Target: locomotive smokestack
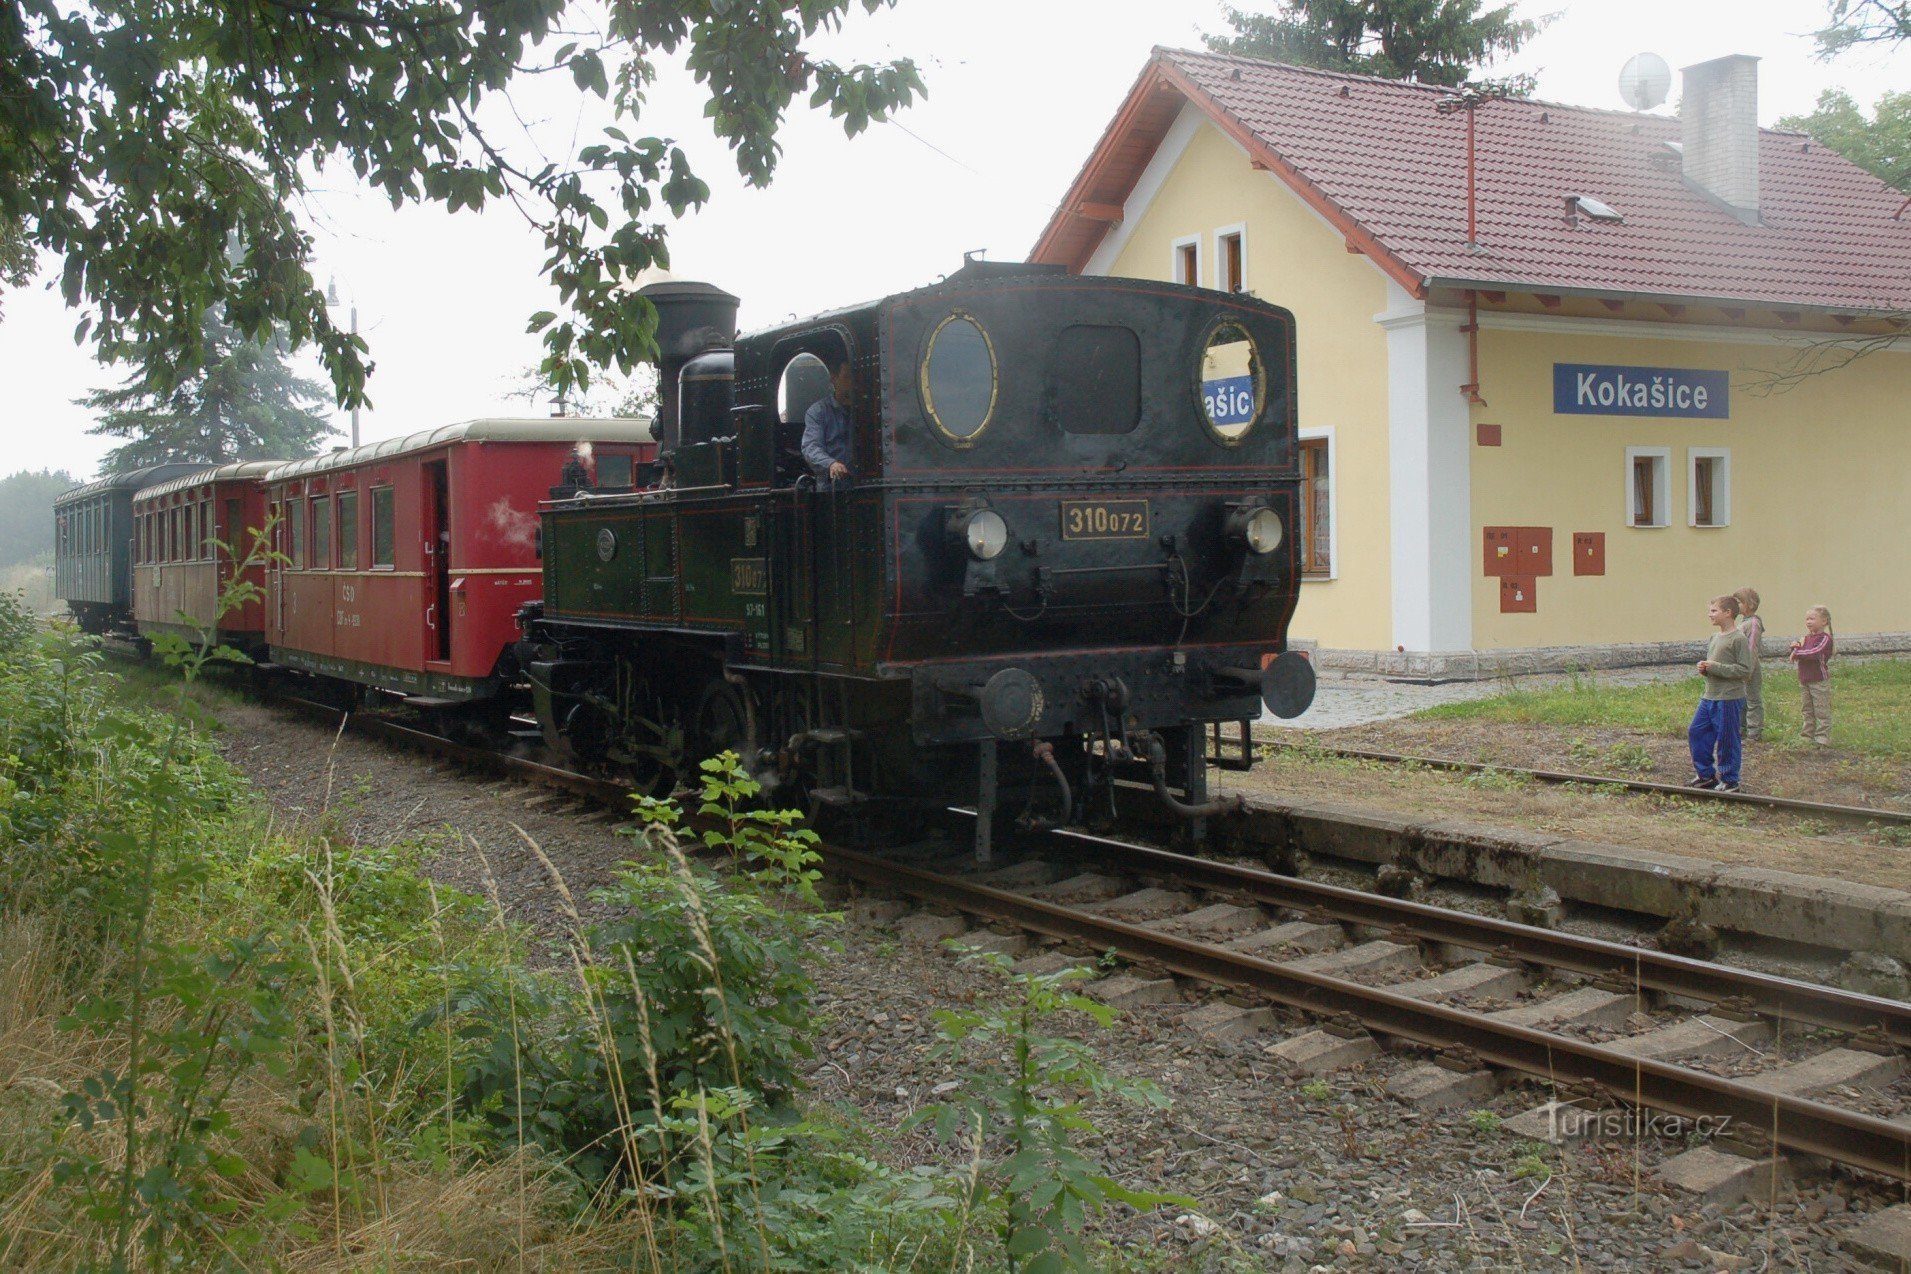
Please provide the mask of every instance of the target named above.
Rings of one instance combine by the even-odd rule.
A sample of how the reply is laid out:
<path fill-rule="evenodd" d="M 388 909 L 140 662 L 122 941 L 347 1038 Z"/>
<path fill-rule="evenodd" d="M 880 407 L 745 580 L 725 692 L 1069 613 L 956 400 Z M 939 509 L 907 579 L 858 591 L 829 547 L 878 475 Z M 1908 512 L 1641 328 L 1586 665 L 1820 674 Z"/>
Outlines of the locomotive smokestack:
<path fill-rule="evenodd" d="M 659 352 L 659 408 L 656 432 L 661 451 L 676 451 L 681 438 L 678 376 L 685 362 L 708 350 L 734 345 L 739 299 L 707 283 L 668 281 L 645 286 L 637 294 L 649 299 L 658 312 L 657 344 Z"/>

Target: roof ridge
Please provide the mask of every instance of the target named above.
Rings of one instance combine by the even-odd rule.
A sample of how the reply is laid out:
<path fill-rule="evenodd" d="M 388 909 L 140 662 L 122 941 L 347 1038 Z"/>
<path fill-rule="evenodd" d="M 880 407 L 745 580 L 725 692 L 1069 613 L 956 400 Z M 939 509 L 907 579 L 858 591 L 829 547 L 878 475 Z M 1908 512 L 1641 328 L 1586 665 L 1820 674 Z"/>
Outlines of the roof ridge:
<path fill-rule="evenodd" d="M 1168 55 L 1195 56 L 1260 68 L 1270 68 L 1336 80 L 1359 82 L 1445 94 L 1454 93 L 1453 87 L 1355 72 L 1343 71 L 1205 50 L 1180 49 L 1156 45 L 1153 51 L 1155 56 Z M 1597 106 L 1538 97 L 1510 97 L 1503 100 L 1511 104 L 1534 106 L 1539 108 L 1678 124 L 1680 116 Z M 1786 133 L 1794 131 L 1761 126 L 1762 133 Z"/>

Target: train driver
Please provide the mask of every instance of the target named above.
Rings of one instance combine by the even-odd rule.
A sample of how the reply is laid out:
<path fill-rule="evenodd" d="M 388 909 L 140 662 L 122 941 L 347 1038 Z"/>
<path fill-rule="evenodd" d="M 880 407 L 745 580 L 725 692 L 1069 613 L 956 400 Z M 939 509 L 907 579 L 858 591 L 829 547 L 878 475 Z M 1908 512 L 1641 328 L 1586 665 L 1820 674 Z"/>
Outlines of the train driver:
<path fill-rule="evenodd" d="M 827 350 L 820 356 L 830 376 L 831 394 L 817 400 L 806 412 L 800 452 L 817 479 L 819 490 L 831 490 L 847 486 L 850 476 L 849 460 L 852 456 L 850 404 L 854 385 L 852 369 L 846 350 Z"/>

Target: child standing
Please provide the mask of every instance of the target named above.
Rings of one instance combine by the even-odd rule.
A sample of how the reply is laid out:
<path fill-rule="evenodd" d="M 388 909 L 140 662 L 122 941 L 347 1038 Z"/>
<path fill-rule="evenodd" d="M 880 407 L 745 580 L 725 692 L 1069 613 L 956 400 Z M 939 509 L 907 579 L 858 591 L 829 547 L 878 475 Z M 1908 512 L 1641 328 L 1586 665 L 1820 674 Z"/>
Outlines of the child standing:
<path fill-rule="evenodd" d="M 1791 643 L 1790 658 L 1797 668 L 1802 693 L 1801 736 L 1818 746 L 1828 746 L 1830 742 L 1830 706 L 1828 664 L 1834 647 L 1829 611 L 1824 605 L 1810 607 L 1805 615 L 1806 637 Z"/>
<path fill-rule="evenodd" d="M 1745 684 L 1746 694 L 1742 737 L 1749 742 L 1761 739 L 1764 724 L 1764 713 L 1762 693 L 1762 667 L 1760 655 L 1763 626 L 1757 614 L 1760 602 L 1759 594 L 1748 586 L 1735 591 L 1733 595 L 1739 604 L 1738 630 L 1746 636 L 1751 656 L 1750 674 Z"/>
<path fill-rule="evenodd" d="M 1687 786 L 1724 791 L 1740 790 L 1740 735 L 1741 717 L 1752 659 L 1745 636 L 1736 628 L 1738 602 L 1732 594 L 1715 597 L 1709 604 L 1708 619 L 1718 631 L 1710 640 L 1706 658 L 1698 662 L 1697 669 L 1705 678 L 1705 687 L 1687 734 L 1696 775 Z"/>

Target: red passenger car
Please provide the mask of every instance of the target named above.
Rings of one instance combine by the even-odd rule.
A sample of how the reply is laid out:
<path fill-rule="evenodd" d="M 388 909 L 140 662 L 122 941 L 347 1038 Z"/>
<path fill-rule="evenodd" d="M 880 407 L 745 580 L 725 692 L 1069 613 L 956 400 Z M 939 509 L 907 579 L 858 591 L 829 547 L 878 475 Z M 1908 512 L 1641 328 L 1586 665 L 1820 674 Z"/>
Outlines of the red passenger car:
<path fill-rule="evenodd" d="M 285 462 L 265 460 L 233 463 L 144 488 L 133 497 L 133 617 L 140 635 L 149 638 L 160 633 L 176 633 L 197 644 L 205 630 L 213 630 L 217 641 L 257 657 L 265 643 L 265 607 L 260 600 L 249 601 L 221 617 L 217 612 L 221 593 L 253 547 L 255 533 L 264 523 L 263 475 Z M 256 564 L 246 572 L 252 583 L 264 587 L 264 564 Z"/>
<path fill-rule="evenodd" d="M 519 634 L 514 615 L 521 604 L 540 597 L 539 510 L 581 442 L 594 452 L 595 488 L 629 488 L 655 452 L 649 421 L 556 418 L 478 420 L 282 465 L 266 476 L 267 513 L 277 517 L 277 548 L 284 558 L 269 569 L 266 623 L 272 658 L 279 665 L 412 697 L 423 706 L 446 706 L 495 698 L 514 676 L 509 650 Z"/>

